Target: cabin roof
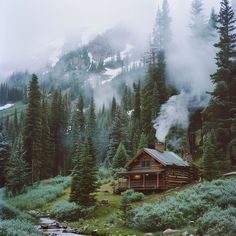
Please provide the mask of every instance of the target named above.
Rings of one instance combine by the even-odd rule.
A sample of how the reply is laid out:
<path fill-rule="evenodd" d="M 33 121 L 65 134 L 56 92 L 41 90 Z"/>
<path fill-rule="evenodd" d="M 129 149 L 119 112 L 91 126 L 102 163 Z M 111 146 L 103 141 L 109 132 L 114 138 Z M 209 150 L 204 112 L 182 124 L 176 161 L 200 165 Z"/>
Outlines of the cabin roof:
<path fill-rule="evenodd" d="M 166 166 L 173 165 L 185 167 L 189 167 L 191 165 L 186 161 L 184 160 L 179 156 L 173 152 L 169 151 L 160 152 L 155 149 L 145 148 L 144 148 L 133 158 L 127 163 L 125 167 L 127 168 L 143 151 L 150 155 L 152 157 L 163 165 Z"/>
<path fill-rule="evenodd" d="M 190 166 L 188 162 L 183 160 L 182 158 L 173 152 L 169 151 L 160 152 L 154 149 L 145 148 L 143 149 L 158 161 L 165 165 L 169 165 L 186 166 Z"/>

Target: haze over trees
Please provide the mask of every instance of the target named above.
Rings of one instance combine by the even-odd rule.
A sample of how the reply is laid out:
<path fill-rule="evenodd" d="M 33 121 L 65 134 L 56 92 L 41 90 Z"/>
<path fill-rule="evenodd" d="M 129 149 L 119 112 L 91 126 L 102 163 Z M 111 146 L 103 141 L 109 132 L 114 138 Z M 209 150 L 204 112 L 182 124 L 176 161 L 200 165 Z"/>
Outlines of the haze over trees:
<path fill-rule="evenodd" d="M 163 106 L 171 97 L 180 95 L 182 91 L 171 81 L 170 76 L 167 57 L 173 49 L 171 45 L 173 39 L 171 29 L 172 19 L 170 14 L 168 1 L 164 0 L 163 5 L 158 7 L 153 31 L 148 50 L 142 63 L 133 62 L 128 56 L 123 56 L 121 44 L 115 50 L 112 44 L 108 42 L 109 37 L 103 35 L 99 36 L 87 45 L 65 55 L 58 62 L 43 79 L 34 74 L 30 77 L 25 73 L 26 83 L 21 84 L 17 79 L 20 75 L 14 75 L 7 82 L 0 85 L 0 105 L 19 102 L 23 103 L 27 109 L 20 112 L 15 109 L 14 114 L 1 117 L 0 134 L 0 186 L 6 186 L 8 194 L 16 195 L 24 191 L 25 187 L 46 179 L 60 175 L 72 175 L 70 200 L 85 208 L 95 206 L 96 200 L 94 193 L 98 187 L 98 171 L 100 167 L 105 167 L 110 170 L 124 168 L 126 163 L 142 148 L 154 148 L 157 141 L 154 122 L 161 113 Z M 203 44 L 207 42 L 213 43 L 218 39 L 214 46 L 218 49 L 216 56 L 216 72 L 210 77 L 214 87 L 210 93 L 210 102 L 205 106 L 189 107 L 189 124 L 187 128 L 179 125 L 172 126 L 165 138 L 169 149 L 183 156 L 187 153 L 191 154 L 195 163 L 201 163 L 202 175 L 205 180 L 212 180 L 235 168 L 236 162 L 236 52 L 236 41 L 234 12 L 228 0 L 222 0 L 219 14 L 213 10 L 208 18 L 204 14 L 204 2 L 200 0 L 193 0 L 191 7 L 191 18 L 189 25 L 193 44 L 200 40 Z M 104 86 L 109 83 L 107 94 L 114 86 L 118 90 L 110 100 L 100 106 L 100 100 L 98 94 L 98 84 Z M 121 209 L 124 216 L 130 204 L 123 200 Z M 119 74 L 109 76 L 103 73 L 119 70 Z"/>

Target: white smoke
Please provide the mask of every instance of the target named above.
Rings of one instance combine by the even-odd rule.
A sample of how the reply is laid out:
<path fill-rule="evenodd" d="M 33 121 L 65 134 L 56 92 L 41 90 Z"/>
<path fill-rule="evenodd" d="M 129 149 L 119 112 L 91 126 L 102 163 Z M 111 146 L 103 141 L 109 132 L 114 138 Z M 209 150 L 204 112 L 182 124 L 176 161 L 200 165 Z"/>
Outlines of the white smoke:
<path fill-rule="evenodd" d="M 154 122 L 154 127 L 156 130 L 156 138 L 160 141 L 164 142 L 167 135 L 171 127 L 176 126 L 187 128 L 189 123 L 190 110 L 200 107 L 204 107 L 208 104 L 209 96 L 205 93 L 212 90 L 213 86 L 210 79 L 210 75 L 213 74 L 216 69 L 215 60 L 216 48 L 213 46 L 216 39 L 207 41 L 201 39 L 193 38 L 189 26 L 190 21 L 191 1 L 187 3 L 182 1 L 183 5 L 178 2 L 173 0 L 169 0 L 171 9 L 170 13 L 172 18 L 172 44 L 166 54 L 167 71 L 170 83 L 174 85 L 179 90 L 179 95 L 172 96 L 161 108 L 159 117 Z M 210 11 L 213 6 L 218 10 L 219 4 L 218 0 L 212 5 L 204 1 L 205 6 L 205 10 L 204 14 L 209 18 Z M 183 15 L 188 15 L 188 17 L 183 17 Z"/>
<path fill-rule="evenodd" d="M 168 100 L 166 104 L 164 104 L 161 108 L 160 115 L 157 119 L 154 126 L 157 131 L 156 136 L 159 141 L 164 142 L 165 138 L 168 133 L 168 132 L 173 125 L 178 125 L 182 127 L 182 128 L 186 128 L 188 124 L 189 116 L 188 108 L 189 102 L 190 100 L 189 95 L 182 91 L 179 95 L 173 96 Z"/>

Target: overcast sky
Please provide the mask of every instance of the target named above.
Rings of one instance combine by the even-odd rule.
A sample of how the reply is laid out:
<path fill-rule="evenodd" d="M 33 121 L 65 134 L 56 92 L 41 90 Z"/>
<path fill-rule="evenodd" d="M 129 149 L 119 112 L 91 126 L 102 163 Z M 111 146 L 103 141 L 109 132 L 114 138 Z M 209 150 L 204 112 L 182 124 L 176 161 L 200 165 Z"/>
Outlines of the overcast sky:
<path fill-rule="evenodd" d="M 158 0 L 0 0 L 0 75 L 12 72 L 16 70 L 22 70 L 26 69 L 35 70 L 49 61 L 53 60 L 61 53 L 60 49 L 66 44 L 72 48 L 89 39 L 91 36 L 99 33 L 118 24 L 127 25 L 133 31 L 143 38 L 144 44 L 151 33 L 157 7 Z M 169 0 L 173 24 L 175 30 L 182 25 L 181 31 L 188 24 L 188 20 L 190 8 L 190 0 Z M 204 0 L 207 14 L 214 5 L 218 9 L 219 0 Z"/>

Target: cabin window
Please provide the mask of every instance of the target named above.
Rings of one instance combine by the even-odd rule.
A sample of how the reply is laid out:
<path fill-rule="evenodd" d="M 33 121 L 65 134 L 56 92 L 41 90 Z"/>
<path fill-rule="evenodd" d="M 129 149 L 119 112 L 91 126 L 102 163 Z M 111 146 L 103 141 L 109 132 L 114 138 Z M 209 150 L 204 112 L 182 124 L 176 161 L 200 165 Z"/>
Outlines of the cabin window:
<path fill-rule="evenodd" d="M 142 160 L 141 162 L 141 166 L 144 168 L 149 168 L 151 165 L 151 161 L 149 160 Z"/>

